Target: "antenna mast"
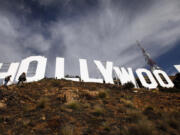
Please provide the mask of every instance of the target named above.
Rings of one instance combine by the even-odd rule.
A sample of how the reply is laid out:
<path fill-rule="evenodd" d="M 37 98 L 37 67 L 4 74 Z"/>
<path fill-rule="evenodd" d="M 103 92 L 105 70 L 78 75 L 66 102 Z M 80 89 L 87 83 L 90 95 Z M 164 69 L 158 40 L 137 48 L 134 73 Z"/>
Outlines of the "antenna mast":
<path fill-rule="evenodd" d="M 139 42 L 140 41 L 137 41 L 137 45 L 141 50 L 145 59 L 145 60 L 148 66 L 149 64 L 151 71 L 158 70 L 161 68 L 156 64 L 157 63 L 153 61 L 150 57 L 150 56 L 141 45 Z"/>

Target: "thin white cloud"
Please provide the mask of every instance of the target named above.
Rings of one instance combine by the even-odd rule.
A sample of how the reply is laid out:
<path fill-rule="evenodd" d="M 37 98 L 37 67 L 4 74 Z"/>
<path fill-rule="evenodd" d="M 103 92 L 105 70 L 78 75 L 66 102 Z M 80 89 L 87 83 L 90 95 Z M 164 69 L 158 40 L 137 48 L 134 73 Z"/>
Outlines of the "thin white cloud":
<path fill-rule="evenodd" d="M 20 20 L 17 19 L 13 17 L 0 14 L 0 53 L 1 55 L 0 60 L 4 62 L 8 61 L 8 62 L 12 61 L 16 61 L 21 60 L 21 59 L 30 55 L 34 55 L 33 53 L 37 52 L 43 54 L 50 48 L 50 44 L 48 40 L 39 32 L 34 32 L 30 29 L 33 27 L 26 27 L 25 25 L 21 24 Z M 34 49 L 35 52 L 33 52 Z"/>
<path fill-rule="evenodd" d="M 31 48 L 37 50 L 42 53 L 43 53 L 49 50 L 50 48 L 50 44 L 48 40 L 44 39 L 44 38 L 41 34 L 37 34 L 37 33 L 32 35 L 26 39 L 23 45 L 24 48 Z"/>
<path fill-rule="evenodd" d="M 151 55 L 156 57 L 170 49 L 180 36 L 180 25 L 174 25 L 173 27 L 169 28 L 173 23 L 180 23 L 180 17 L 179 0 L 167 1 L 163 1 L 157 2 L 152 6 L 150 10 L 145 11 L 138 16 L 134 18 L 130 22 L 127 14 L 120 10 L 116 10 L 117 7 L 113 7 L 109 2 L 105 1 L 102 7 L 99 11 L 94 14 L 90 14 L 75 21 L 62 23 L 61 20 L 52 26 L 52 34 L 61 37 L 66 47 L 66 57 L 73 58 L 81 57 L 91 59 L 110 60 L 114 61 L 119 65 L 129 65 L 138 66 L 142 66 L 146 63 L 142 63 L 140 51 L 134 49 L 137 40 L 139 40 L 143 43 L 148 43 L 142 45 L 148 48 L 152 48 Z"/>

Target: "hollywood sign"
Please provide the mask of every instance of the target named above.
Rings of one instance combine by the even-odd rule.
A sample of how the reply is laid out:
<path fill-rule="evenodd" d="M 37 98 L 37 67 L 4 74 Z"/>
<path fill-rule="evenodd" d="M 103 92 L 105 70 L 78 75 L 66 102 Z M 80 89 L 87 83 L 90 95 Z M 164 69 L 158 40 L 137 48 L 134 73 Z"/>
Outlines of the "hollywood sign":
<path fill-rule="evenodd" d="M 90 82 L 103 83 L 103 82 L 107 83 L 114 84 L 113 75 L 114 71 L 116 75 L 120 81 L 122 85 L 128 82 L 132 82 L 135 86 L 137 89 L 137 85 L 135 76 L 133 72 L 132 68 L 118 67 L 113 65 L 113 62 L 107 61 L 105 66 L 103 65 L 101 61 L 95 60 L 94 61 L 94 62 L 101 74 L 102 74 L 103 78 L 90 78 L 89 75 L 87 61 L 86 59 L 79 59 L 80 68 L 80 78 L 66 78 L 65 76 L 64 59 L 65 58 L 57 57 L 56 60 L 55 74 L 55 78 L 60 79 L 65 79 L 75 81 L 80 81 L 80 79 L 84 82 Z M 13 82 L 17 82 L 19 77 L 21 73 L 25 72 L 26 73 L 28 72 L 28 68 L 31 62 L 37 62 L 37 65 L 36 70 L 34 76 L 30 77 L 27 77 L 27 82 L 31 82 L 40 80 L 44 78 L 45 76 L 46 66 L 47 62 L 47 58 L 46 58 L 42 56 L 31 56 L 24 59 L 20 62 L 22 63 L 16 62 L 18 63 L 11 63 L 7 72 L 0 72 L 0 79 L 4 79 L 7 75 L 12 75 L 11 80 L 8 85 L 12 84 Z M 143 87 L 150 89 L 154 89 L 158 87 L 158 83 L 161 87 L 168 88 L 174 87 L 173 83 L 167 74 L 162 70 L 156 70 L 152 71 L 152 72 L 144 68 L 137 68 L 135 72 L 141 83 Z M 174 66 L 180 73 L 180 65 L 174 65 Z M 0 70 L 3 65 L 3 63 L 0 63 Z M 150 82 L 147 82 L 146 78 L 148 78 Z"/>

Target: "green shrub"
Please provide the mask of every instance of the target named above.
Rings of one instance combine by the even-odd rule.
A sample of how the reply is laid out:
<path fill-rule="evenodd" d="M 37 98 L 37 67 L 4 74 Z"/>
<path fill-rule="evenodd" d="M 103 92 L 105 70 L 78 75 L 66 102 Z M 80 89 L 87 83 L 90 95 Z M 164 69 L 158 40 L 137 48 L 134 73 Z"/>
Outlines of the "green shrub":
<path fill-rule="evenodd" d="M 93 113 L 95 116 L 99 116 L 104 114 L 105 111 L 104 108 L 103 108 L 100 106 L 95 106 L 94 109 Z"/>
<path fill-rule="evenodd" d="M 180 92 L 180 89 L 174 88 L 159 88 L 159 91 L 163 92 L 174 93 Z"/>
<path fill-rule="evenodd" d="M 177 129 L 180 127 L 180 122 L 177 120 L 173 118 L 172 120 L 172 118 L 167 121 L 168 125 L 172 128 Z"/>
<path fill-rule="evenodd" d="M 32 111 L 36 109 L 36 108 L 35 104 L 34 106 L 30 104 L 25 104 L 23 107 L 23 111 L 26 112 Z M 37 106 L 39 107 L 38 104 Z M 40 104 L 40 106 L 41 106 L 41 105 Z"/>
<path fill-rule="evenodd" d="M 172 132 L 172 130 L 177 131 L 175 132 L 179 132 L 180 122 L 180 113 L 178 112 L 172 112 L 170 113 L 162 113 L 162 117 L 161 120 L 158 121 L 157 128 L 165 132 Z"/>
<path fill-rule="evenodd" d="M 107 120 L 105 123 L 104 121 L 102 125 L 104 129 L 104 130 L 108 132 L 111 130 L 110 124 Z"/>
<path fill-rule="evenodd" d="M 121 102 L 125 105 L 125 107 L 134 109 L 134 105 L 132 101 L 130 100 L 126 100 L 128 99 L 121 98 L 120 101 Z"/>
<path fill-rule="evenodd" d="M 80 108 L 80 103 L 76 101 L 73 101 L 67 104 L 68 109 L 69 108 L 75 110 L 79 110 Z"/>
<path fill-rule="evenodd" d="M 74 135 L 74 129 L 72 125 L 66 125 L 62 127 L 61 130 L 61 135 Z"/>
<path fill-rule="evenodd" d="M 156 113 L 153 108 L 153 107 L 148 106 L 148 107 L 145 108 L 143 112 L 143 114 L 147 116 L 149 120 L 153 120 L 160 119 L 162 117 L 161 114 L 162 113 Z"/>
<path fill-rule="evenodd" d="M 130 123 L 137 123 L 143 119 L 145 117 L 140 113 L 135 111 L 131 111 L 133 112 L 129 113 L 127 118 L 126 119 L 127 122 Z"/>
<path fill-rule="evenodd" d="M 129 127 L 129 135 L 153 135 L 155 130 L 153 126 L 148 122 L 146 121 L 147 122 L 143 121 L 142 122 L 135 124 Z"/>
<path fill-rule="evenodd" d="M 57 80 L 52 80 L 51 85 L 52 83 L 53 88 L 54 87 L 62 88 L 62 87 L 61 83 Z"/>
<path fill-rule="evenodd" d="M 88 103 L 84 103 L 83 106 L 85 108 L 89 108 L 91 105 Z"/>
<path fill-rule="evenodd" d="M 130 125 L 127 127 L 126 126 L 121 128 L 120 129 L 120 135 L 158 135 L 156 130 L 152 122 L 151 122 L 147 120 L 144 119 L 138 122 L 139 123 L 134 123 Z"/>
<path fill-rule="evenodd" d="M 178 112 L 173 112 L 168 115 L 170 116 L 165 116 L 165 120 L 168 125 L 172 128 L 178 130 L 180 130 L 179 126 L 180 128 L 180 113 Z"/>
<path fill-rule="evenodd" d="M 131 82 L 127 82 L 129 83 L 124 84 L 122 88 L 126 90 L 129 90 L 135 87 L 133 83 Z"/>
<path fill-rule="evenodd" d="M 0 116 L 0 123 L 3 123 L 4 121 L 4 120 L 3 116 Z"/>
<path fill-rule="evenodd" d="M 100 98 L 106 98 L 108 94 L 106 94 L 108 93 L 104 91 L 100 91 L 98 95 Z"/>
<path fill-rule="evenodd" d="M 38 100 L 37 107 L 38 108 L 45 108 L 47 104 L 48 106 L 49 103 L 49 99 L 46 97 L 42 97 Z"/>
<path fill-rule="evenodd" d="M 131 95 L 122 95 L 124 96 L 120 96 L 127 100 L 132 100 L 133 98 L 133 96 Z"/>

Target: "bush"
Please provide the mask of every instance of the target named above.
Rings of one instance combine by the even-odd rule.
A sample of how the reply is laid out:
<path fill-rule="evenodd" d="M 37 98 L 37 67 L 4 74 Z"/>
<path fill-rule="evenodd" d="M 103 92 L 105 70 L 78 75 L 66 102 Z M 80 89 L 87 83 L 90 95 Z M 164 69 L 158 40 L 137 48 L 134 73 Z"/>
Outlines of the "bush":
<path fill-rule="evenodd" d="M 4 117 L 2 116 L 0 116 L 0 123 L 3 123 L 4 121 Z"/>
<path fill-rule="evenodd" d="M 64 135 L 74 135 L 74 130 L 73 126 L 69 125 L 66 125 L 62 127 L 61 130 L 61 134 Z"/>
<path fill-rule="evenodd" d="M 127 123 L 139 123 L 139 122 L 144 120 L 145 119 L 144 115 L 140 112 L 134 109 L 128 109 L 126 112 L 127 116 L 125 120 L 126 120 Z"/>
<path fill-rule="evenodd" d="M 131 95 L 122 95 L 121 97 L 127 100 L 132 100 L 133 98 L 133 96 Z"/>
<path fill-rule="evenodd" d="M 175 93 L 180 92 L 180 89 L 174 88 L 159 88 L 159 91 L 164 92 Z"/>
<path fill-rule="evenodd" d="M 42 97 L 38 100 L 37 107 L 38 108 L 45 108 L 47 104 L 48 106 L 49 103 L 49 99 L 46 97 Z"/>
<path fill-rule="evenodd" d="M 105 121 L 107 122 L 103 122 L 102 125 L 105 131 L 109 132 L 110 130 L 111 132 L 111 127 L 109 121 Z"/>
<path fill-rule="evenodd" d="M 133 83 L 131 82 L 129 82 L 123 85 L 123 89 L 128 90 L 129 90 L 135 87 Z"/>
<path fill-rule="evenodd" d="M 30 104 L 25 104 L 23 107 L 23 111 L 27 112 L 32 111 L 36 109 L 36 108 L 35 104 L 34 106 Z M 38 107 L 41 107 L 40 103 Z"/>
<path fill-rule="evenodd" d="M 57 80 L 52 80 L 51 85 L 52 83 L 53 88 L 54 87 L 62 88 L 62 87 L 61 83 Z"/>
<path fill-rule="evenodd" d="M 180 73 L 178 73 L 175 75 L 175 79 L 173 81 L 175 85 L 176 88 L 180 89 Z"/>
<path fill-rule="evenodd" d="M 73 101 L 69 103 L 68 102 L 67 107 L 71 109 L 76 110 L 80 109 L 80 103 L 76 101 Z"/>
<path fill-rule="evenodd" d="M 129 135 L 150 135 L 154 134 L 155 129 L 150 122 L 146 121 L 140 121 L 142 122 L 133 125 L 129 127 Z"/>
<path fill-rule="evenodd" d="M 173 112 L 168 115 L 170 116 L 166 116 L 165 119 L 166 123 L 172 128 L 178 130 L 179 130 L 180 124 L 180 113 L 178 112 Z"/>
<path fill-rule="evenodd" d="M 168 125 L 172 128 L 177 129 L 180 127 L 180 122 L 174 118 L 172 118 L 167 121 Z"/>
<path fill-rule="evenodd" d="M 120 100 L 125 106 L 125 107 L 134 109 L 134 105 L 132 101 L 130 100 L 126 100 L 128 99 L 121 98 Z"/>
<path fill-rule="evenodd" d="M 0 88 L 0 99 L 1 101 L 4 97 L 3 89 L 2 91 Z"/>
<path fill-rule="evenodd" d="M 95 106 L 94 109 L 93 113 L 96 117 L 97 116 L 103 115 L 105 110 L 103 110 L 105 109 L 99 106 Z"/>
<path fill-rule="evenodd" d="M 152 107 L 149 106 L 145 108 L 143 112 L 143 114 L 147 116 L 149 120 L 153 120 L 160 119 L 162 117 L 161 114 L 162 113 L 156 113 Z"/>
<path fill-rule="evenodd" d="M 163 116 L 161 120 L 158 121 L 157 128 L 165 132 L 170 132 L 174 131 L 175 132 L 179 132 L 180 122 L 180 116 L 179 112 L 172 112 L 170 113 L 163 113 L 162 116 Z"/>
<path fill-rule="evenodd" d="M 127 125 L 129 126 L 124 126 L 120 128 L 120 135 L 156 135 L 157 133 L 156 129 L 152 122 L 148 120 L 144 119 L 140 119 L 136 122 L 138 123 L 134 123 Z"/>
<path fill-rule="evenodd" d="M 100 91 L 98 95 L 100 98 L 106 98 L 108 95 L 106 91 Z"/>

